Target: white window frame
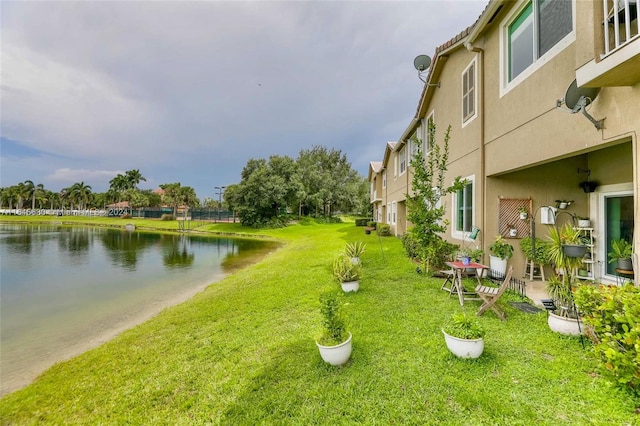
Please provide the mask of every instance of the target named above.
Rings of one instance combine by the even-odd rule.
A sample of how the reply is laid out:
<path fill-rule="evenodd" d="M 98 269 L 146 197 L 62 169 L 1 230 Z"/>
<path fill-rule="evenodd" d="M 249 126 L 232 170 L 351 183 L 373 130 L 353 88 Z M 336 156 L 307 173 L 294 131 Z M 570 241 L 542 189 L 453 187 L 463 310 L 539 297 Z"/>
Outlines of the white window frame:
<path fill-rule="evenodd" d="M 385 168 L 382 172 L 382 187 L 384 190 L 387 186 L 387 181 L 386 170 Z"/>
<path fill-rule="evenodd" d="M 389 224 L 391 224 L 391 203 L 387 203 L 387 219 L 386 223 Z"/>
<path fill-rule="evenodd" d="M 532 14 L 536 15 L 536 4 L 537 0 L 533 0 L 523 2 L 513 9 L 509 14 L 502 22 L 500 28 L 500 64 L 499 75 L 501 83 L 500 88 L 500 99 L 528 78 L 553 58 L 575 42 L 576 38 L 576 0 L 572 0 L 572 30 L 554 46 L 542 56 L 534 60 L 533 63 L 512 80 L 508 82 L 509 56 L 509 27 L 524 9 L 533 1 L 534 3 L 534 10 Z M 537 33 L 538 29 L 534 25 L 534 37 L 537 41 Z"/>
<path fill-rule="evenodd" d="M 461 98 L 462 126 L 463 128 L 477 117 L 478 110 L 477 105 L 478 93 L 478 77 L 477 56 L 473 59 L 461 74 L 461 88 L 462 94 Z M 465 115 L 465 109 L 468 104 L 468 100 L 471 96 L 472 100 L 472 113 Z M 472 87 L 467 89 L 465 93 L 465 83 L 468 82 L 469 76 L 470 74 L 472 78 Z"/>
<path fill-rule="evenodd" d="M 463 231 L 456 230 L 458 206 L 457 197 L 457 192 L 453 192 L 452 194 L 451 223 L 451 234 L 452 238 L 463 240 L 467 239 L 471 231 L 467 232 Z M 471 175 L 464 178 L 466 181 L 472 185 L 471 206 L 471 213 L 472 223 L 476 215 L 476 196 L 475 175 Z M 473 223 L 469 224 L 469 228 L 472 229 L 474 225 Z"/>
<path fill-rule="evenodd" d="M 400 158 L 399 161 L 399 167 L 400 173 L 399 171 L 399 176 L 401 176 L 406 172 L 407 168 L 407 154 L 406 143 L 400 150 L 398 154 Z"/>
<path fill-rule="evenodd" d="M 395 201 L 393 201 L 391 205 L 392 209 L 391 223 L 392 225 L 396 225 L 397 221 L 397 202 Z"/>
<path fill-rule="evenodd" d="M 393 156 L 394 158 L 394 162 L 393 160 L 394 166 L 394 180 L 397 178 L 398 174 L 398 154 L 396 151 Z"/>
<path fill-rule="evenodd" d="M 597 197 L 597 226 L 594 230 L 596 234 L 600 234 L 602 238 L 596 238 L 596 260 L 599 264 L 599 268 L 595 278 L 599 277 L 601 282 L 612 284 L 617 283 L 617 276 L 607 274 L 607 267 L 608 257 L 606 243 L 606 239 L 604 233 L 606 228 L 605 199 L 609 197 L 624 196 L 634 196 L 633 182 L 599 186 L 595 194 L 591 195 Z M 590 202 L 595 201 L 591 197 Z"/>
<path fill-rule="evenodd" d="M 424 128 L 423 132 L 424 136 L 423 138 L 424 146 L 424 153 L 425 157 L 430 153 L 435 143 L 435 140 L 430 140 L 429 135 L 429 119 L 435 124 L 435 110 L 433 110 L 424 118 Z"/>

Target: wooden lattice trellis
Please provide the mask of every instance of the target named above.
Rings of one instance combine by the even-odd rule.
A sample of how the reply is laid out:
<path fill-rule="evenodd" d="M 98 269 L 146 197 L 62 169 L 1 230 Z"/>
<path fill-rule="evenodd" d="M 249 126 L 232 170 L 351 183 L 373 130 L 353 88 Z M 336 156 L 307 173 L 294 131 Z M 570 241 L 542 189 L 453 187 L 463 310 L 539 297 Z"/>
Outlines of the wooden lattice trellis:
<path fill-rule="evenodd" d="M 530 218 L 532 207 L 532 199 L 513 199 L 499 198 L 498 203 L 498 231 L 500 235 L 506 238 L 515 238 L 519 239 L 530 236 L 531 231 L 530 224 Z M 520 219 L 520 212 L 522 208 L 526 209 L 528 215 L 526 220 Z M 516 228 L 516 236 L 511 235 L 511 229 Z"/>

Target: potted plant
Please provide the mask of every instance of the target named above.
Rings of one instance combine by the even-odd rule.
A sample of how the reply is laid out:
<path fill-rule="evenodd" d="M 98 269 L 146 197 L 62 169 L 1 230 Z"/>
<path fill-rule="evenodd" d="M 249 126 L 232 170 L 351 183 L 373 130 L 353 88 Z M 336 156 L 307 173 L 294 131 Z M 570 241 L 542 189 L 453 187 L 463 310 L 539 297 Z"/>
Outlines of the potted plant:
<path fill-rule="evenodd" d="M 517 236 L 517 228 L 514 226 L 516 225 L 509 224 L 508 227 L 509 232 L 509 236 L 513 238 Z"/>
<path fill-rule="evenodd" d="M 528 209 L 525 207 L 521 207 L 519 210 L 519 215 L 521 220 L 526 220 L 528 217 Z"/>
<path fill-rule="evenodd" d="M 346 255 L 342 255 L 335 260 L 333 264 L 333 274 L 334 276 L 342 286 L 343 291 L 348 292 L 357 292 L 359 288 L 360 266 L 358 263 L 353 263 L 352 258 Z"/>
<path fill-rule="evenodd" d="M 565 209 L 573 203 L 573 200 L 570 201 L 566 200 L 562 199 L 564 200 L 555 200 L 556 204 L 556 207 L 561 210 L 563 210 Z"/>
<path fill-rule="evenodd" d="M 458 250 L 458 254 L 457 257 L 459 258 L 463 265 L 469 265 L 471 262 L 471 251 L 469 248 L 463 247 Z"/>
<path fill-rule="evenodd" d="M 631 260 L 632 252 L 632 247 L 630 243 L 623 239 L 617 239 L 611 241 L 611 250 L 608 254 L 609 259 L 609 263 L 617 262 L 618 269 L 629 271 L 633 270 L 633 265 Z"/>
<path fill-rule="evenodd" d="M 489 247 L 492 254 L 490 256 L 490 269 L 496 272 L 502 276 L 506 274 L 507 262 L 513 255 L 513 246 L 503 239 L 502 235 L 498 235 L 493 243 Z"/>
<path fill-rule="evenodd" d="M 345 321 L 342 312 L 342 302 L 340 296 L 333 291 L 322 293 L 320 300 L 320 309 L 322 317 L 322 332 L 316 341 L 321 356 L 324 361 L 332 365 L 337 366 L 343 365 L 349 360 L 352 350 L 352 334 L 346 331 Z"/>
<path fill-rule="evenodd" d="M 448 349 L 455 355 L 462 358 L 478 358 L 482 353 L 484 349 L 484 340 L 485 330 L 477 318 L 468 316 L 464 313 L 456 313 L 451 316 L 447 322 L 443 325 L 442 329 Z"/>
<path fill-rule="evenodd" d="M 577 216 L 578 227 L 581 228 L 590 228 L 590 221 L 589 217 L 585 216 Z"/>
<path fill-rule="evenodd" d="M 572 275 L 561 276 L 555 275 L 548 280 L 545 287 L 547 292 L 551 298 L 551 300 L 546 299 L 542 301 L 548 311 L 548 325 L 552 331 L 565 335 L 578 335 L 582 333 L 582 329 L 580 325 L 576 308 L 573 300 L 574 282 Z"/>
<path fill-rule="evenodd" d="M 588 248 L 584 241 L 581 230 L 570 225 L 571 224 L 567 224 L 562 228 L 560 230 L 560 235 L 562 242 L 562 248 L 566 256 L 573 258 L 582 258 L 585 254 Z"/>
<path fill-rule="evenodd" d="M 360 258 L 364 252 L 366 247 L 365 243 L 358 241 L 357 242 L 349 243 L 345 246 L 345 255 L 349 257 L 353 263 L 360 263 Z"/>

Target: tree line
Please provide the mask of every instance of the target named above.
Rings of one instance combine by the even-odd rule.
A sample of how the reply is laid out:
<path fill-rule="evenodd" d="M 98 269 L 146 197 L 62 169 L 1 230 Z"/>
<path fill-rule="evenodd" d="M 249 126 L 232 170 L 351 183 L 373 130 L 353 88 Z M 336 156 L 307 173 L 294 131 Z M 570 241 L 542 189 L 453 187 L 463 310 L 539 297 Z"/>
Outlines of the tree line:
<path fill-rule="evenodd" d="M 348 213 L 367 214 L 370 208 L 368 182 L 355 171 L 347 160 L 346 155 L 339 150 L 331 149 L 321 146 L 315 146 L 307 150 L 301 150 L 297 159 L 286 156 L 273 155 L 266 159 L 250 159 L 242 170 L 240 183 L 226 187 L 224 198 L 231 210 L 235 212 L 243 225 L 252 226 L 279 225 L 285 222 L 292 215 L 330 218 L 337 212 Z"/>
<path fill-rule="evenodd" d="M 92 187 L 84 182 L 78 182 L 57 192 L 46 189 L 43 184 L 35 184 L 31 179 L 11 186 L 0 188 L 0 208 L 19 209 L 27 208 L 36 209 L 105 209 L 110 205 L 121 202 L 127 202 L 132 209 L 138 209 L 146 207 L 160 207 L 166 205 L 173 207 L 175 211 L 180 206 L 198 206 L 200 202 L 193 188 L 176 183 L 170 183 L 159 185 L 164 190 L 164 194 L 157 193 L 150 189 L 141 189 L 137 186 L 146 179 L 137 168 L 118 175 L 109 181 L 110 187 L 105 193 L 93 192 Z M 211 198 L 205 201 L 212 202 Z"/>
<path fill-rule="evenodd" d="M 224 203 L 228 209 L 234 211 L 244 226 L 282 225 L 293 215 L 332 218 L 337 212 L 370 215 L 369 183 L 353 169 L 342 151 L 319 146 L 306 150 L 301 150 L 297 159 L 286 156 L 273 155 L 268 159 L 250 159 L 242 170 L 240 183 L 227 186 L 224 195 Z M 149 189 L 141 189 L 137 186 L 146 179 L 137 168 L 118 175 L 110 180 L 108 191 L 101 193 L 93 192 L 91 186 L 80 181 L 58 192 L 48 190 L 42 185 L 29 180 L 7 187 L 0 188 L 0 207 L 12 209 L 36 208 L 43 209 L 104 209 L 116 203 L 125 202 L 133 209 L 168 206 L 172 207 L 175 213 L 180 206 L 210 208 L 222 208 L 219 202 L 208 197 L 201 201 L 193 188 L 176 183 L 159 184 L 164 193 L 160 194 Z"/>

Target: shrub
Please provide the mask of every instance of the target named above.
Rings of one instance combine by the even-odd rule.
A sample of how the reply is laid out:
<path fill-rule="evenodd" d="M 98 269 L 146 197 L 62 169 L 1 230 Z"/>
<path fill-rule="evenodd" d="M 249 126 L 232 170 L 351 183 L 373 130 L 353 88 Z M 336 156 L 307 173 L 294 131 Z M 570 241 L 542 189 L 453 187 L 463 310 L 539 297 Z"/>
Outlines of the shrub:
<path fill-rule="evenodd" d="M 175 220 L 175 216 L 172 214 L 162 214 L 161 218 L 159 218 L 163 221 L 171 221 Z"/>
<path fill-rule="evenodd" d="M 402 243 L 408 257 L 416 260 L 419 256 L 419 250 L 420 248 L 419 243 L 411 233 L 405 233 L 401 238 Z"/>
<path fill-rule="evenodd" d="M 345 255 L 342 255 L 336 259 L 333 264 L 333 276 L 337 279 L 339 283 L 342 283 L 359 280 L 360 274 L 360 265 L 352 262 L 351 258 Z"/>
<path fill-rule="evenodd" d="M 320 298 L 320 310 L 322 317 L 323 332 L 318 341 L 321 345 L 328 346 L 332 346 L 337 345 L 345 341 L 348 337 L 345 325 L 345 321 L 342 315 L 342 303 L 340 295 L 338 293 L 331 291 L 322 294 Z"/>
<path fill-rule="evenodd" d="M 376 229 L 376 227 L 377 223 L 374 221 L 369 221 L 367 224 L 367 226 L 371 228 Z"/>
<path fill-rule="evenodd" d="M 476 317 L 467 316 L 465 313 L 456 313 L 451 316 L 447 322 L 443 326 L 444 331 L 450 335 L 462 339 L 478 339 L 484 337 L 485 333 L 485 329 Z"/>
<path fill-rule="evenodd" d="M 370 220 L 369 218 L 359 218 L 355 219 L 355 225 L 358 226 L 363 226 L 361 227 L 367 226 L 367 225 Z"/>
<path fill-rule="evenodd" d="M 586 324 L 593 328 L 587 333 L 594 344 L 593 351 L 596 357 L 600 358 L 600 369 L 605 377 L 619 387 L 625 388 L 637 396 L 640 395 L 640 287 L 636 287 L 629 283 L 623 286 L 598 286 L 582 285 L 576 290 L 575 299 Z"/>
<path fill-rule="evenodd" d="M 391 236 L 391 230 L 390 225 L 381 223 L 377 225 L 377 231 L 379 236 Z"/>

